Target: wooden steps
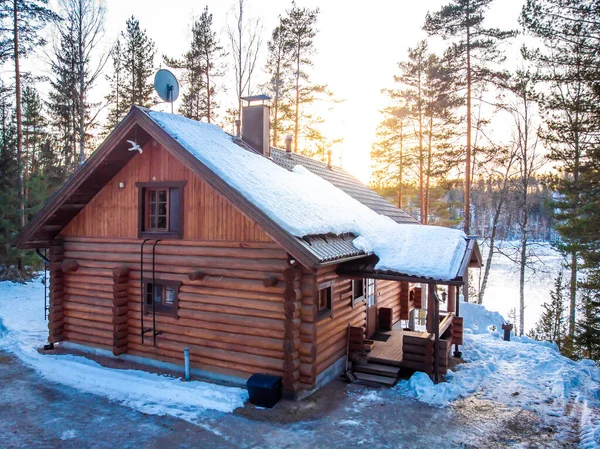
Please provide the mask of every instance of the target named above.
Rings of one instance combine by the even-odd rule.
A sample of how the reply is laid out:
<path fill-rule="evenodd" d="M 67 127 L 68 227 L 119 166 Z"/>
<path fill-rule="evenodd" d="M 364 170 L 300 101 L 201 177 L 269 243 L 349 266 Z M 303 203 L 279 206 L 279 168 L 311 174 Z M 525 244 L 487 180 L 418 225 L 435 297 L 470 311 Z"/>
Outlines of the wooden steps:
<path fill-rule="evenodd" d="M 367 365 L 357 365 L 355 368 L 355 372 L 364 373 L 394 378 L 398 378 L 399 368 L 392 366 L 370 363 L 365 364 Z"/>
<path fill-rule="evenodd" d="M 366 373 L 360 372 L 355 372 L 354 374 L 359 381 L 365 381 L 373 384 L 377 384 L 389 386 L 393 386 L 396 382 L 398 378 L 395 378 Z"/>

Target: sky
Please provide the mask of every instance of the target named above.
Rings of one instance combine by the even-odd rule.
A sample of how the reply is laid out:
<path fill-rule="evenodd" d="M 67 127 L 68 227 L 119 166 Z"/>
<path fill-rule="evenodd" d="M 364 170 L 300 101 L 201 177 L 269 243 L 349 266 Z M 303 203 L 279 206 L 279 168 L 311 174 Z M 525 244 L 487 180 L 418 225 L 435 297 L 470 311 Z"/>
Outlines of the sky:
<path fill-rule="evenodd" d="M 335 105 L 333 110 L 325 114 L 324 132 L 330 139 L 343 137 L 343 142 L 334 148 L 334 162 L 342 166 L 364 182 L 368 182 L 371 170 L 369 153 L 375 138 L 376 128 L 381 119 L 379 111 L 386 106 L 386 98 L 381 89 L 393 86 L 393 76 L 397 71 L 397 63 L 406 58 L 407 49 L 428 36 L 421 29 L 426 13 L 437 10 L 449 0 L 373 0 L 367 3 L 350 0 L 297 0 L 298 6 L 319 7 L 318 33 L 315 39 L 317 54 L 313 57 L 314 67 L 311 77 L 315 83 L 326 83 L 337 99 L 345 101 Z M 224 30 L 235 0 L 207 0 L 203 2 L 187 0 L 105 0 L 107 12 L 106 21 L 106 47 L 113 42 L 124 28 L 126 19 L 133 14 L 157 45 L 157 64 L 163 55 L 178 56 L 186 51 L 191 35 L 192 18 L 199 16 L 206 5 L 213 16 L 214 29 L 219 33 L 222 45 L 227 46 Z M 259 17 L 262 22 L 264 49 L 255 80 L 260 81 L 265 79 L 263 68 L 266 55 L 266 43 L 281 14 L 291 6 L 291 1 L 249 0 L 249 15 Z M 524 0 L 497 0 L 488 15 L 488 25 L 505 28 L 518 28 L 517 18 Z M 224 107 L 235 105 L 234 83 L 223 79 L 224 87 L 229 88 L 229 93 L 220 93 L 219 100 Z M 446 45 L 438 38 L 432 41 L 431 50 L 441 51 Z M 106 90 L 101 81 L 96 92 Z M 509 59 L 516 55 L 513 48 L 509 53 Z M 156 109 L 167 110 L 164 106 L 158 105 Z"/>

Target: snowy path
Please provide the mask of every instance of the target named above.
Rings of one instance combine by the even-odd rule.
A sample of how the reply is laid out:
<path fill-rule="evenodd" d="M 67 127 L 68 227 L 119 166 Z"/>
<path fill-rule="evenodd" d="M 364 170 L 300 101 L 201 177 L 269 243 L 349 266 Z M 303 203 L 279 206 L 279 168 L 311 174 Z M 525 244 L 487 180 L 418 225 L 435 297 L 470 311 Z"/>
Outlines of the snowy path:
<path fill-rule="evenodd" d="M 536 341 L 527 337 L 512 337 L 512 341 L 506 343 L 498 331 L 503 320 L 502 316 L 475 304 L 462 303 L 460 309 L 465 321 L 465 337 L 462 349 L 464 358 L 468 363 L 458 365 L 455 371 L 448 374 L 446 383 L 435 385 L 423 373 L 417 373 L 408 381 L 403 381 L 396 388 L 425 402 L 436 405 L 446 405 L 457 399 L 474 396 L 535 412 L 542 417 L 567 418 L 576 417 L 581 423 L 581 447 L 590 448 L 600 447 L 600 368 L 590 360 L 573 361 L 561 355 L 554 344 Z"/>
<path fill-rule="evenodd" d="M 194 422 L 197 416 L 207 409 L 222 412 L 230 412 L 243 405 L 247 398 L 247 391 L 240 388 L 226 387 L 204 382 L 184 382 L 179 379 L 133 370 L 122 370 L 105 368 L 93 361 L 81 356 L 40 354 L 37 349 L 46 344 L 48 332 L 43 309 L 43 284 L 39 280 L 25 284 L 0 282 L 0 348 L 15 355 L 26 364 L 37 370 L 44 378 L 76 388 L 81 391 L 96 394 L 121 403 L 144 413 L 160 415 L 170 415 Z"/>

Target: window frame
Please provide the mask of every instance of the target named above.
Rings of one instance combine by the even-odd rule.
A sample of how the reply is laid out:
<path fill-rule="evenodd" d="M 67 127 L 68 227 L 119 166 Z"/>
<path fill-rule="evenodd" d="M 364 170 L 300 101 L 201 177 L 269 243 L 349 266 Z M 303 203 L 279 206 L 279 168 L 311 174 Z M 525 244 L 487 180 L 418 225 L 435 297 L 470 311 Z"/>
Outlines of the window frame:
<path fill-rule="evenodd" d="M 365 288 L 364 279 L 352 279 L 351 282 L 351 303 L 353 309 L 356 305 L 365 300 Z M 358 296 L 356 296 L 356 292 L 355 285 L 360 282 L 362 286 L 361 288 L 362 294 Z"/>
<path fill-rule="evenodd" d="M 188 181 L 159 181 L 157 182 L 137 182 L 136 186 L 138 189 L 138 238 L 167 239 L 183 239 L 184 213 L 184 188 Z M 160 191 L 167 190 L 167 228 L 164 230 L 154 228 L 148 228 L 147 220 L 149 216 L 147 213 L 149 194 L 150 191 Z M 171 202 L 171 190 L 178 190 L 177 221 L 177 230 L 171 230 L 172 223 L 171 218 L 172 207 Z"/>
<path fill-rule="evenodd" d="M 161 304 L 155 304 L 155 313 L 163 315 L 169 315 L 178 318 L 179 300 L 179 292 L 182 281 L 159 279 L 155 279 L 153 283 L 151 278 L 144 278 L 144 314 L 146 315 L 152 313 L 152 304 L 148 304 L 148 297 L 149 293 L 148 290 L 150 285 L 159 286 L 163 289 Z M 169 305 L 163 303 L 166 296 L 165 294 L 168 287 L 174 291 L 173 304 Z M 154 300 L 154 295 L 152 299 Z"/>
<path fill-rule="evenodd" d="M 364 293 L 365 300 L 367 307 L 377 307 L 377 288 L 376 279 L 370 278 L 365 278 Z M 372 295 L 369 291 L 370 287 L 372 287 Z"/>
<path fill-rule="evenodd" d="M 317 315 L 319 319 L 327 317 L 333 318 L 333 305 L 334 301 L 333 294 L 334 281 L 329 281 L 318 284 L 316 290 L 316 303 Z M 327 299 L 327 306 L 323 308 L 320 308 L 320 296 L 322 291 L 326 291 L 328 296 Z"/>

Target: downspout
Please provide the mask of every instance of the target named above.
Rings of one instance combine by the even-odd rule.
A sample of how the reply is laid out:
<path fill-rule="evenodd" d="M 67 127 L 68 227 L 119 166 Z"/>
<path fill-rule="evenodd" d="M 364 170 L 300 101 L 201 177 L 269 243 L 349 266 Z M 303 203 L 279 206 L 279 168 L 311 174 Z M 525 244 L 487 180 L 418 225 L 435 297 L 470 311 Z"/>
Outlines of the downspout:
<path fill-rule="evenodd" d="M 49 260 L 45 255 L 41 253 L 39 248 L 37 248 L 36 247 L 35 252 L 41 260 L 42 259 L 46 266 L 48 266 L 50 265 L 50 261 Z"/>

